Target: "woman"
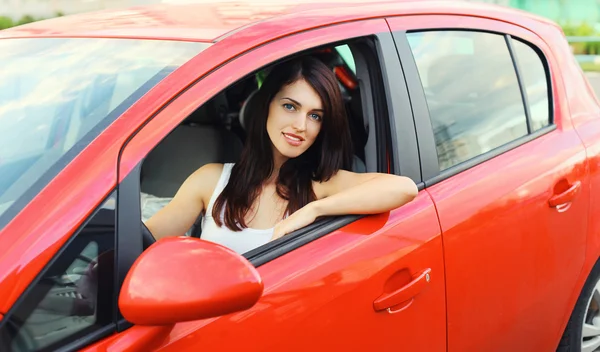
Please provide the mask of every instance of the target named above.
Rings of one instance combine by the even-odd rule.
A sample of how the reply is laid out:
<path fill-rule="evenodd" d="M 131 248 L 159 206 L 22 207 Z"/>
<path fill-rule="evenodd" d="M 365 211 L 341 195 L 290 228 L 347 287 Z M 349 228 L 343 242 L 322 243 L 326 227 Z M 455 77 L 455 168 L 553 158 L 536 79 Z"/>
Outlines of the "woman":
<path fill-rule="evenodd" d="M 246 123 L 248 133 L 246 143 L 239 162 L 235 164 L 208 164 L 197 170 L 184 182 L 171 202 L 147 221 L 146 225 L 156 238 L 183 235 L 192 225 L 200 213 L 204 214 L 202 225 L 202 239 L 219 243 L 238 252 L 243 253 L 312 223 L 319 217 L 348 214 L 371 214 L 385 212 L 398 207 L 412 200 L 418 193 L 416 185 L 408 178 L 389 174 L 367 173 L 359 174 L 348 171 L 352 158 L 350 133 L 340 90 L 335 76 L 325 64 L 314 58 L 304 57 L 277 65 L 267 77 L 254 98 Z"/>

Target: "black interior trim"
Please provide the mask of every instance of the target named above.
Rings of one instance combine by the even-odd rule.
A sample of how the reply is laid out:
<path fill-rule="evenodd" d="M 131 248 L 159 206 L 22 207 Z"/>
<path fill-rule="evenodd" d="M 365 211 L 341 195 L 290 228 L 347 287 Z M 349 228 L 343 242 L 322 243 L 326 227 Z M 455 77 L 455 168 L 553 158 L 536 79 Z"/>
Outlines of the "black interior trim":
<path fill-rule="evenodd" d="M 117 321 L 117 331 L 123 331 L 132 325 L 124 320 L 117 303 L 121 287 L 129 270 L 135 261 L 143 251 L 141 217 L 140 185 L 141 167 L 142 163 L 140 161 L 133 169 L 123 180 L 120 184 L 118 189 L 117 206 L 117 231 L 116 252 L 117 254 L 115 266 L 116 270 L 115 281 L 114 315 Z M 138 219 L 138 221 L 132 221 L 132 219 Z"/>
<path fill-rule="evenodd" d="M 422 177 L 423 181 L 433 177 L 439 173 L 439 164 L 437 156 L 437 151 L 429 109 L 423 88 L 417 65 L 405 31 L 394 31 L 393 36 L 399 58 L 403 69 L 412 108 L 419 152 Z"/>
<path fill-rule="evenodd" d="M 380 156 L 385 152 L 385 148 L 380 148 L 376 145 L 372 148 L 370 139 L 371 131 L 375 134 L 375 140 L 380 130 L 380 121 L 377 121 L 375 110 L 376 99 L 373 92 L 373 84 L 381 84 L 381 80 L 375 82 L 371 79 L 372 73 L 371 67 L 377 64 L 377 58 L 372 54 L 374 50 L 372 38 L 361 38 L 357 40 L 348 42 L 347 44 L 352 54 L 355 63 L 356 71 L 355 76 L 359 86 L 357 90 L 359 94 L 354 93 L 351 99 L 360 99 L 361 117 L 362 119 L 361 124 L 367 124 L 364 130 L 359 127 L 360 132 L 364 131 L 364 140 L 359 140 L 360 145 L 354 145 L 354 148 L 361 147 L 361 151 L 364 156 L 363 160 L 365 164 L 367 172 L 374 171 L 379 171 L 386 168 L 381 164 L 381 160 L 386 160 Z M 375 128 L 370 128 L 375 125 Z M 350 102 L 355 104 L 357 102 Z M 375 165 L 373 171 L 373 164 Z"/>
<path fill-rule="evenodd" d="M 425 186 L 429 187 L 473 167 L 518 147 L 553 131 L 557 129 L 556 125 L 549 125 L 531 134 L 522 137 L 504 145 L 454 166 L 445 170 L 438 175 L 430 179 L 425 181 Z"/>
<path fill-rule="evenodd" d="M 505 35 L 505 39 L 511 58 L 516 75 L 520 90 L 526 117 L 526 121 L 528 134 L 532 134 L 532 125 L 530 107 L 528 100 L 528 96 L 525 85 L 523 77 L 521 72 L 522 72 L 517 55 L 513 47 L 512 43 L 512 39 L 510 35 Z"/>
<path fill-rule="evenodd" d="M 313 241 L 330 233 L 363 217 L 363 215 L 345 215 L 347 216 L 330 217 L 321 219 L 303 228 L 248 252 L 243 255 L 246 258 L 256 267 L 260 266 L 308 243 Z"/>
<path fill-rule="evenodd" d="M 377 34 L 377 52 L 382 73 L 382 79 L 384 84 L 388 115 L 390 120 L 391 144 L 394 152 L 393 159 L 395 166 L 395 173 L 411 178 L 416 184 L 422 181 L 420 161 L 412 109 L 402 67 L 400 63 L 391 32 Z"/>
<path fill-rule="evenodd" d="M 373 102 L 373 107 L 375 119 L 376 138 L 377 160 L 378 172 L 387 172 L 388 160 L 388 150 L 393 161 L 395 150 L 391 145 L 390 140 L 390 132 L 389 114 L 386 107 L 385 95 L 385 89 L 382 84 L 383 80 L 383 76 L 381 70 L 381 65 L 374 54 L 373 50 L 364 48 L 362 51 L 367 60 L 371 90 L 370 94 L 370 98 Z M 391 173 L 399 172 L 393 163 L 391 163 Z"/>

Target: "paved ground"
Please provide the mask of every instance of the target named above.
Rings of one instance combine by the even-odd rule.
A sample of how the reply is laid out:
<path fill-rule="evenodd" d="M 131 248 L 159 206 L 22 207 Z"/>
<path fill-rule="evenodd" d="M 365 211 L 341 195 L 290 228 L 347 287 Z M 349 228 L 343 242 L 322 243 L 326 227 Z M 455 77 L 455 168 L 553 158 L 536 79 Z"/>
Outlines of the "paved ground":
<path fill-rule="evenodd" d="M 588 79 L 593 87 L 594 87 L 597 96 L 600 97 L 600 73 L 596 73 L 595 72 L 591 73 L 587 73 Z"/>

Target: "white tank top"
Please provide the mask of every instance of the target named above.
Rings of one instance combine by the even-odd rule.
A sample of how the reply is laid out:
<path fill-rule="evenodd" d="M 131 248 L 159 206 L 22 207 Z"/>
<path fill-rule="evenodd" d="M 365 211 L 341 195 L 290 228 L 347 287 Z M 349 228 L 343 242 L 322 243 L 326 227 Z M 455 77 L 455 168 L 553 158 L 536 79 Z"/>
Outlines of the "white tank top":
<path fill-rule="evenodd" d="M 216 224 L 212 215 L 213 206 L 217 198 L 228 183 L 232 168 L 234 164 L 228 163 L 223 165 L 223 170 L 221 175 L 210 200 L 201 224 L 202 228 L 201 239 L 220 244 L 229 248 L 240 254 L 242 254 L 269 242 L 273 233 L 273 228 L 267 229 L 258 229 L 246 228 L 236 232 L 231 230 L 224 225 L 220 227 Z M 220 215 L 223 220 L 224 212 L 224 208 Z"/>

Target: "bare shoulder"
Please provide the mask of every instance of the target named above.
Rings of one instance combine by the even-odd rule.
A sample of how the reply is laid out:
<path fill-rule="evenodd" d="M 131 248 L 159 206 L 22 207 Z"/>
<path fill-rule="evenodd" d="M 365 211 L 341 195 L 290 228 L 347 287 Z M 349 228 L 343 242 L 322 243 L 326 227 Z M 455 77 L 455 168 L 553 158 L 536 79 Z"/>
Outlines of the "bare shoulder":
<path fill-rule="evenodd" d="M 223 170 L 224 166 L 223 164 L 215 163 L 211 163 L 204 165 L 195 171 L 195 172 L 189 177 L 194 180 L 199 180 L 203 182 L 214 183 L 210 181 L 212 181 L 216 184 Z"/>
<path fill-rule="evenodd" d="M 196 195 L 197 197 L 201 199 L 203 203 L 207 203 L 211 196 L 217 184 L 223 170 L 224 164 L 212 163 L 203 166 L 198 169 L 188 177 L 180 189 L 180 192 L 184 192 Z"/>
<path fill-rule="evenodd" d="M 223 169 L 223 164 L 208 164 L 203 166 L 191 174 L 187 178 L 180 187 L 173 199 L 164 207 L 146 221 L 146 225 L 154 236 L 159 238 L 176 235 L 182 235 L 189 229 L 200 214 L 205 210 Z"/>

